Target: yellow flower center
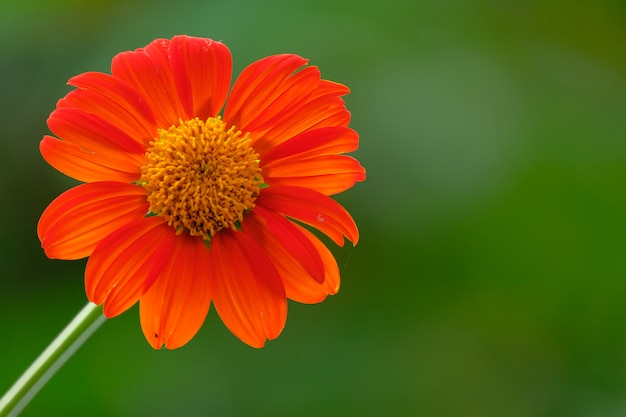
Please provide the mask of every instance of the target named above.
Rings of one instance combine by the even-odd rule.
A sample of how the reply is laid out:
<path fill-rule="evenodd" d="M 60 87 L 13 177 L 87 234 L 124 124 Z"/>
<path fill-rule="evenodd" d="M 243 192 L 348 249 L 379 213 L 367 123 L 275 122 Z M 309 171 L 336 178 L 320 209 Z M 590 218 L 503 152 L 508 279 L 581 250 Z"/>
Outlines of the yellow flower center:
<path fill-rule="evenodd" d="M 259 166 L 259 156 L 250 145 L 249 134 L 244 135 L 233 126 L 229 127 L 218 117 L 202 121 L 197 118 L 185 121 L 166 129 L 159 129 L 159 135 L 151 144 L 146 153 L 146 161 L 139 184 L 147 191 L 150 213 L 164 217 L 179 235 L 186 230 L 193 236 L 200 236 L 207 241 L 218 231 L 223 228 L 235 229 L 243 219 L 245 212 L 253 208 L 263 182 Z"/>

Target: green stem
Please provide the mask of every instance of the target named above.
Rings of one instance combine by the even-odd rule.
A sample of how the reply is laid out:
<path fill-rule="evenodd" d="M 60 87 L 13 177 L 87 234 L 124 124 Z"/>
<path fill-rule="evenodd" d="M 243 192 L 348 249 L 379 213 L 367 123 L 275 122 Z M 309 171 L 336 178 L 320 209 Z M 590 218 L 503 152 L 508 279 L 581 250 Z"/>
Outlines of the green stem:
<path fill-rule="evenodd" d="M 36 394 L 54 374 L 106 319 L 102 313 L 102 308 L 92 303 L 88 303 L 15 383 L 11 388 L 0 400 L 0 417 L 10 417 L 17 416 Z"/>

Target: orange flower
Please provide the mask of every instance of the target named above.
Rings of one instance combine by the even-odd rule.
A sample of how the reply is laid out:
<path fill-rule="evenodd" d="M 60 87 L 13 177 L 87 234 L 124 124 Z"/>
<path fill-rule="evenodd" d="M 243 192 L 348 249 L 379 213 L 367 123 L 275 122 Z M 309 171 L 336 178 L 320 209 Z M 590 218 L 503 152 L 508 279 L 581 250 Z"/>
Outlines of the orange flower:
<path fill-rule="evenodd" d="M 153 348 L 177 348 L 188 342 L 202 325 L 211 303 L 232 333 L 251 346 L 260 347 L 280 334 L 286 321 L 287 298 L 304 303 L 316 303 L 339 290 L 339 272 L 335 260 L 323 243 L 299 223 L 314 227 L 342 246 L 345 237 L 356 245 L 359 231 L 349 213 L 329 196 L 346 190 L 365 178 L 365 171 L 355 159 L 342 154 L 358 149 L 358 134 L 348 127 L 350 116 L 341 97 L 349 92 L 346 86 L 321 79 L 319 70 L 297 55 L 273 55 L 245 67 L 229 92 L 232 70 L 231 54 L 225 45 L 211 40 L 178 35 L 170 40 L 158 39 L 141 49 L 118 54 L 112 61 L 111 75 L 92 71 L 72 78 L 68 83 L 77 88 L 60 99 L 47 124 L 56 137 L 45 136 L 39 148 L 45 160 L 59 171 L 84 183 L 55 198 L 42 215 L 37 230 L 47 257 L 62 259 L 89 258 L 84 278 L 89 301 L 101 305 L 107 318 L 117 316 L 139 301 L 141 325 L 145 336 Z"/>

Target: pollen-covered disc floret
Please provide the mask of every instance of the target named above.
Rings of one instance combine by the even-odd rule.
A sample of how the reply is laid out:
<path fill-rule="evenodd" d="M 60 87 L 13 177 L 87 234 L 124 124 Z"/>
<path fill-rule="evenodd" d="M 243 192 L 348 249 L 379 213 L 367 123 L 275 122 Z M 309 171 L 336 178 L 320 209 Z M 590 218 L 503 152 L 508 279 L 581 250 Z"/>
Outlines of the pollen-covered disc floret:
<path fill-rule="evenodd" d="M 146 153 L 146 163 L 142 168 L 142 175 L 139 183 L 147 192 L 151 213 L 162 217 L 180 234 L 186 231 L 192 236 L 200 236 L 207 241 L 222 228 L 236 229 L 247 211 L 253 208 L 263 182 L 259 166 L 259 156 L 250 145 L 249 134 L 245 135 L 234 126 L 228 127 L 220 117 L 203 120 L 197 118 L 172 126 L 168 129 L 159 129 L 159 135 L 151 144 Z"/>

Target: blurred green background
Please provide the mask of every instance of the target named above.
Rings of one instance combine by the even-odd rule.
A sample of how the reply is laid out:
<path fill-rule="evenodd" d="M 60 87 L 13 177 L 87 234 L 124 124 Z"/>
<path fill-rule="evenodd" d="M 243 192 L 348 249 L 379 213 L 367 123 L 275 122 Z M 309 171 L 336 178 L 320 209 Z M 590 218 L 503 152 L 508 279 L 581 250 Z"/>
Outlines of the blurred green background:
<path fill-rule="evenodd" d="M 47 131 L 46 120 L 56 101 L 71 89 L 64 84 L 71 76 L 87 70 L 107 71 L 115 53 L 143 46 L 155 38 L 185 33 L 224 41 L 232 51 L 236 73 L 255 60 L 273 53 L 296 52 L 321 68 L 323 77 L 347 84 L 353 90 L 346 100 L 362 142 L 356 155 L 368 171 L 368 180 L 337 198 L 352 212 L 363 234 L 357 248 L 333 248 L 343 273 L 340 293 L 315 306 L 290 303 L 288 323 L 281 337 L 260 350 L 251 349 L 229 334 L 212 309 L 204 327 L 188 345 L 176 351 L 152 351 L 140 331 L 137 307 L 104 325 L 34 399 L 23 416 L 511 416 L 626 416 L 626 5 L 624 1 L 474 1 L 390 0 L 376 2 L 334 0 L 298 1 L 65 1 L 7 0 L 0 2 L 0 188 L 2 229 L 0 239 L 0 390 L 4 392 L 85 303 L 82 276 L 85 263 L 47 260 L 36 237 L 37 218 L 51 200 L 74 183 L 45 164 L 38 152 L 38 142 Z"/>

